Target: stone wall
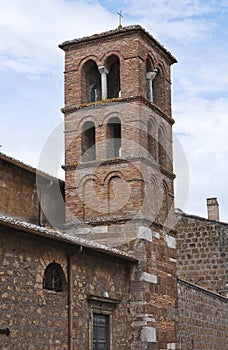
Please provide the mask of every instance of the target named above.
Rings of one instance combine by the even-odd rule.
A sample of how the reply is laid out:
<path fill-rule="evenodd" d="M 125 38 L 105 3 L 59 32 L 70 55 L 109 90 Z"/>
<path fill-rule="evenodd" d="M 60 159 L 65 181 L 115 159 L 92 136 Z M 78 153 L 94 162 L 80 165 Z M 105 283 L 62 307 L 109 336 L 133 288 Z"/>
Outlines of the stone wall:
<path fill-rule="evenodd" d="M 203 289 L 179 280 L 178 284 L 179 304 L 179 325 L 181 344 L 181 349 L 184 350 L 223 350 L 227 348 L 228 340 L 228 300 L 225 298 L 207 291 Z"/>
<path fill-rule="evenodd" d="M 222 295 L 227 296 L 228 278 L 228 257 L 227 253 L 228 247 L 228 224 L 213 221 L 190 215 L 183 214 L 177 216 L 177 248 L 178 256 L 177 273 L 180 278 Z"/>
<path fill-rule="evenodd" d="M 70 284 L 72 299 L 72 341 L 74 350 L 87 350 L 91 341 L 91 313 L 93 308 L 112 313 L 112 341 L 116 348 L 124 350 L 128 349 L 128 341 L 131 336 L 130 326 L 128 320 L 129 283 L 131 274 L 131 263 L 117 257 L 110 256 L 86 249 L 77 245 L 69 245 L 45 238 L 36 237 L 31 233 L 25 233 L 0 226 L 0 272 L 1 280 L 0 301 L 0 329 L 9 328 L 10 332 L 8 336 L 0 333 L 0 349 L 8 350 L 37 349 L 61 350 L 68 349 L 69 305 L 68 293 Z M 62 293 L 43 289 L 43 278 L 46 267 L 54 261 L 62 266 L 66 280 Z M 71 260 L 71 283 L 68 278 L 69 256 Z"/>

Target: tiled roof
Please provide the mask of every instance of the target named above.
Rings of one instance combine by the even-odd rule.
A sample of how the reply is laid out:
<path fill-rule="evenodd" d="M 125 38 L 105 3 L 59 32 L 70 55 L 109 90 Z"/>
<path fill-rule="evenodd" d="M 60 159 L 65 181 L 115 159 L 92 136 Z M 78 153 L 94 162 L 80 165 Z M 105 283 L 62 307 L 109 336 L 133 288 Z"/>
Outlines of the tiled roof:
<path fill-rule="evenodd" d="M 0 225 L 8 227 L 17 230 L 33 234 L 33 235 L 41 237 L 58 241 L 64 243 L 82 247 L 99 252 L 103 254 L 114 256 L 127 260 L 135 262 L 138 261 L 134 257 L 126 253 L 115 248 L 110 248 L 104 245 L 99 244 L 93 241 L 86 240 L 73 235 L 72 233 L 64 232 L 60 231 L 56 229 L 51 229 L 44 227 L 39 226 L 11 217 L 0 214 Z"/>

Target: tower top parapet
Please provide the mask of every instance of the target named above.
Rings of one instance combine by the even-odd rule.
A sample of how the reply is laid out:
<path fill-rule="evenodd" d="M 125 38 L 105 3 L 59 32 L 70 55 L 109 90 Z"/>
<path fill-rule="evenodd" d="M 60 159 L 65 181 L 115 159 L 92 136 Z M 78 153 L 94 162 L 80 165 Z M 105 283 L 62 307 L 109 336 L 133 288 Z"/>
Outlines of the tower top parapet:
<path fill-rule="evenodd" d="M 176 63 L 177 59 L 157 40 L 148 32 L 144 28 L 139 25 L 130 25 L 132 26 L 127 26 L 108 31 L 93 35 L 80 38 L 66 41 L 58 46 L 65 51 L 67 51 L 79 47 L 87 45 L 91 43 L 95 44 L 98 40 L 99 42 L 104 41 L 115 39 L 118 37 L 126 37 L 133 34 L 137 34 L 144 38 L 147 42 L 148 40 L 152 46 L 155 46 L 161 50 L 162 50 L 169 60 L 171 64 Z"/>

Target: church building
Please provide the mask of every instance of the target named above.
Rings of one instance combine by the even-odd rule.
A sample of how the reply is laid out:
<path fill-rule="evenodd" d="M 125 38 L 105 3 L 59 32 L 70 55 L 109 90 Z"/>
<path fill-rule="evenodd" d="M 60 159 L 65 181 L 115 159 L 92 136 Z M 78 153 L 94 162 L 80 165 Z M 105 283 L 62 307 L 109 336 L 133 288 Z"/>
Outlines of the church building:
<path fill-rule="evenodd" d="M 227 290 L 228 282 L 227 271 L 228 224 L 220 223 L 217 217 L 206 219 L 190 216 L 174 209 L 174 183 L 172 137 L 173 118 L 171 104 L 171 66 L 177 62 L 173 55 L 138 24 L 78 39 L 67 41 L 59 45 L 65 55 L 64 85 L 65 103 L 63 108 L 65 131 L 65 183 L 3 154 L 0 154 L 0 188 L 2 201 L 0 207 L 0 237 L 1 285 L 0 350 L 182 350 L 224 350 L 228 342 Z M 207 202 L 213 205 L 216 199 Z"/>

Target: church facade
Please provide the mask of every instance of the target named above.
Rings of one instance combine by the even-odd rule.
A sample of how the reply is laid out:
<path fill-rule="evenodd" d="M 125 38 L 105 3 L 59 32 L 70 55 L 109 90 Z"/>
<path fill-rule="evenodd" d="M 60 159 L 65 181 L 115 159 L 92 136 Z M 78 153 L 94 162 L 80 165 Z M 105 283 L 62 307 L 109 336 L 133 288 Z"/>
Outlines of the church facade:
<path fill-rule="evenodd" d="M 197 224 L 190 231 L 185 216 L 177 217 L 174 210 L 172 135 L 171 83 L 170 68 L 177 60 L 164 47 L 140 26 L 130 26 L 88 37 L 64 42 L 59 46 L 65 53 L 65 105 L 63 109 L 65 125 L 65 188 L 58 180 L 40 172 L 34 178 L 34 169 L 1 154 L 3 203 L 1 207 L 0 225 L 1 259 L 1 298 L 0 349 L 23 349 L 116 350 L 225 349 L 228 338 L 226 282 L 227 228 L 224 223 L 224 246 L 219 247 L 217 254 L 221 254 L 220 285 L 216 290 L 212 285 L 190 275 L 198 247 L 186 257 L 184 243 L 188 242 Z M 16 177 L 20 180 L 15 186 L 19 198 L 14 202 L 14 194 L 8 190 Z M 59 194 L 64 199 L 65 207 L 58 202 Z M 22 179 L 31 179 L 24 185 Z"/>

